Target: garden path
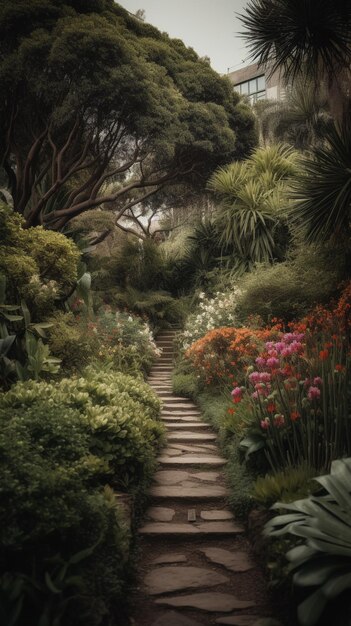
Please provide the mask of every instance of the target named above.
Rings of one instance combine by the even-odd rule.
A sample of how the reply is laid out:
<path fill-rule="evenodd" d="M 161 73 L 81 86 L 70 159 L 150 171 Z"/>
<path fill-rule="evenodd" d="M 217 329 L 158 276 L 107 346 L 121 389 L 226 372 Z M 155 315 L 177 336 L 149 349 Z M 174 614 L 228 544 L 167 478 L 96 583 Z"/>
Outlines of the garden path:
<path fill-rule="evenodd" d="M 271 615 L 263 574 L 252 559 L 243 526 L 236 521 L 226 502 L 227 492 L 223 470 L 226 460 L 219 455 L 215 436 L 207 424 L 201 421 L 201 413 L 191 400 L 172 395 L 171 374 L 173 366 L 173 344 L 175 331 L 162 331 L 157 337 L 157 345 L 162 348 L 162 355 L 152 369 L 148 381 L 163 402 L 162 417 L 167 427 L 167 444 L 159 459 L 159 468 L 150 491 L 151 502 L 146 514 L 144 525 L 140 528 L 139 586 L 133 598 L 133 617 L 130 622 L 136 626 L 205 626 L 223 624 L 238 626 L 273 626 L 278 623 L 265 617 Z"/>

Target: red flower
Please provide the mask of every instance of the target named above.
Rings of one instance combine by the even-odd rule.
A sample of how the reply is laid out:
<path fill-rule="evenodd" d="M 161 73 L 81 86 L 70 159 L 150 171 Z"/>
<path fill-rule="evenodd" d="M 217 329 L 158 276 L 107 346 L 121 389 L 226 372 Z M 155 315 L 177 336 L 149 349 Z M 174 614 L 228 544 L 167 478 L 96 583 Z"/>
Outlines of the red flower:
<path fill-rule="evenodd" d="M 329 357 L 329 352 L 326 348 L 325 350 L 321 350 L 319 353 L 319 356 L 320 360 L 324 361 L 325 360 Z"/>
<path fill-rule="evenodd" d="M 298 411 L 295 411 L 291 412 L 291 413 L 290 417 L 293 422 L 297 421 L 301 416 L 299 412 Z"/>
<path fill-rule="evenodd" d="M 271 413 L 275 413 L 277 409 L 276 410 L 276 406 L 274 402 L 270 402 L 267 406 L 267 412 L 273 414 Z"/>

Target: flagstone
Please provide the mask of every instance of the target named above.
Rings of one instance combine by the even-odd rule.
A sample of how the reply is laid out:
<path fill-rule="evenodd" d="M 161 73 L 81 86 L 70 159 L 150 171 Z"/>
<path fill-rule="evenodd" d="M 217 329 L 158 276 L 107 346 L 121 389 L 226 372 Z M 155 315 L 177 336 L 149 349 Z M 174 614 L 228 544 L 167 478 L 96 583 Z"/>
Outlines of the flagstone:
<path fill-rule="evenodd" d="M 209 441 L 213 441 L 217 438 L 215 434 L 198 433 L 187 431 L 184 432 L 172 432 L 167 435 L 167 440 L 170 441 L 177 441 L 177 440 L 201 442 Z"/>
<path fill-rule="evenodd" d="M 201 464 L 206 465 L 221 466 L 226 464 L 227 460 L 221 457 L 213 455 L 214 456 L 204 455 L 187 454 L 177 457 L 172 458 L 171 456 L 167 456 L 163 455 L 158 458 L 159 463 L 164 464 L 187 465 L 199 465 Z"/>
<path fill-rule="evenodd" d="M 168 522 L 172 521 L 175 515 L 175 510 L 171 508 L 161 507 L 151 507 L 147 509 L 146 514 L 147 518 L 151 519 L 156 522 Z"/>
<path fill-rule="evenodd" d="M 160 564 L 181 563 L 183 563 L 187 561 L 187 557 L 185 555 L 177 553 L 165 553 L 155 558 L 152 562 L 153 565 Z"/>
<path fill-rule="evenodd" d="M 154 476 L 154 480 L 158 483 L 164 485 L 175 485 L 187 479 L 192 475 L 188 472 L 179 470 L 164 470 L 156 472 Z"/>
<path fill-rule="evenodd" d="M 191 475 L 197 479 L 205 481 L 215 481 L 220 477 L 220 473 L 216 472 L 198 472 Z"/>
<path fill-rule="evenodd" d="M 176 523 L 172 522 L 164 523 L 158 523 L 156 522 L 148 523 L 139 529 L 139 533 L 145 535 L 164 536 L 168 535 L 170 536 L 205 535 L 236 535 L 244 532 L 244 529 L 241 525 L 223 521 L 225 522 L 210 522 L 188 523 Z"/>
<path fill-rule="evenodd" d="M 233 519 L 234 517 L 231 511 L 227 510 L 205 510 L 200 512 L 200 517 L 205 520 L 212 521 L 217 521 L 224 520 Z"/>
<path fill-rule="evenodd" d="M 151 496 L 158 498 L 164 498 L 187 499 L 200 500 L 198 499 L 206 500 L 216 498 L 222 498 L 228 495 L 226 488 L 221 486 L 214 486 L 212 485 L 202 486 L 197 483 L 192 483 L 187 481 L 178 486 L 169 485 L 165 486 L 162 485 L 158 486 L 152 486 L 150 490 Z"/>
<path fill-rule="evenodd" d="M 202 626 L 199 622 L 193 620 L 177 612 L 172 611 L 168 611 L 161 616 L 154 622 L 153 622 L 152 626 Z"/>
<path fill-rule="evenodd" d="M 207 547 L 199 550 L 200 552 L 204 553 L 207 559 L 213 563 L 222 565 L 227 569 L 234 572 L 244 572 L 253 569 L 254 565 L 246 551 L 236 551 L 234 552 L 215 547 Z"/>
<path fill-rule="evenodd" d="M 255 606 L 255 603 L 249 600 L 243 601 L 230 594 L 215 592 L 206 592 L 173 597 L 165 597 L 154 600 L 156 604 L 175 607 L 190 608 L 198 609 L 209 612 L 229 612 L 233 610 L 248 608 Z"/>
<path fill-rule="evenodd" d="M 229 582 L 229 578 L 210 569 L 197 567 L 185 566 L 165 566 L 165 567 L 154 569 L 145 576 L 144 583 L 146 590 L 150 595 L 156 595 L 189 589 L 215 586 Z"/>

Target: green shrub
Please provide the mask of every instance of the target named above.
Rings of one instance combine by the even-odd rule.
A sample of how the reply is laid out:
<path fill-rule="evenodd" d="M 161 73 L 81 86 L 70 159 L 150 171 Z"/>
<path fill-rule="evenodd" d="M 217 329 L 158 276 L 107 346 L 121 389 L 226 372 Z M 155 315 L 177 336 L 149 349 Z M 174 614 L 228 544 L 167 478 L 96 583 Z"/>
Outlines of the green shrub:
<path fill-rule="evenodd" d="M 160 409 L 160 402 L 148 385 L 122 373 L 99 372 L 91 368 L 86 371 L 86 377 L 63 379 L 56 385 L 44 382 L 29 381 L 15 386 L 0 398 L 0 409 L 10 410 L 15 414 L 31 407 L 35 410 L 43 406 L 49 408 L 54 405 L 60 406 L 62 411 L 73 409 L 79 412 L 90 437 L 90 453 L 108 463 L 108 472 L 113 475 L 114 484 L 131 489 L 141 491 L 153 472 L 155 448 L 163 432 L 161 423 L 156 420 Z"/>
<path fill-rule="evenodd" d="M 314 304 L 328 302 L 335 293 L 338 285 L 345 275 L 345 251 L 330 246 L 322 248 L 314 245 L 304 246 L 296 249 L 288 261 L 270 266 L 258 266 L 256 270 L 246 275 L 240 282 L 241 295 L 239 295 L 237 308 L 239 320 L 245 321 L 250 315 L 260 315 L 264 321 L 270 321 L 271 317 L 276 317 L 288 320 L 303 316 Z"/>
<path fill-rule="evenodd" d="M 173 392 L 175 395 L 195 399 L 198 393 L 198 384 L 197 380 L 195 376 L 190 374 L 174 373 L 172 377 L 172 382 Z"/>
<path fill-rule="evenodd" d="M 246 519 L 249 513 L 255 504 L 252 495 L 252 491 L 255 478 L 254 472 L 250 471 L 245 463 L 243 463 L 236 442 L 232 442 L 226 449 L 226 455 L 228 458 L 228 463 L 226 467 L 226 473 L 229 486 L 229 503 L 235 514 L 240 519 Z"/>
<path fill-rule="evenodd" d="M 307 497 L 317 487 L 312 480 L 316 474 L 316 470 L 304 464 L 297 467 L 291 467 L 272 474 L 267 474 L 263 477 L 258 477 L 254 485 L 253 494 L 253 499 L 268 508 L 277 501 L 288 503 L 301 498 Z"/>
<path fill-rule="evenodd" d="M 150 387 L 141 381 L 123 374 L 96 370 L 90 367 L 83 376 L 63 379 L 58 384 L 31 381 L 17 384 L 0 396 L 0 470 L 2 477 L 0 496 L 0 565 L 3 575 L 0 579 L 1 609 L 6 624 L 17 626 L 36 626 L 40 623 L 70 626 L 98 626 L 113 615 L 117 621 L 125 591 L 130 534 L 112 489 L 101 487 L 108 480 L 110 484 L 140 497 L 144 493 L 155 466 L 155 459 L 164 429 L 158 419 L 160 402 Z"/>
<path fill-rule="evenodd" d="M 99 342 L 97 337 L 87 333 L 82 324 L 77 320 L 72 312 L 67 313 L 61 312 L 57 312 L 54 316 L 50 317 L 47 321 L 53 325 L 47 331 L 49 347 L 53 355 L 61 360 L 63 370 L 81 369 L 86 366 L 91 359 L 98 354 Z"/>
<path fill-rule="evenodd" d="M 72 241 L 62 234 L 39 227 L 24 229 L 22 219 L 10 209 L 4 205 L 0 203 L 0 229 L 1 233 L 0 270 L 7 278 L 7 303 L 19 303 L 22 297 L 26 300 L 34 320 L 37 321 L 54 311 L 58 299 L 65 297 L 77 280 L 77 268 L 80 255 L 79 250 Z"/>

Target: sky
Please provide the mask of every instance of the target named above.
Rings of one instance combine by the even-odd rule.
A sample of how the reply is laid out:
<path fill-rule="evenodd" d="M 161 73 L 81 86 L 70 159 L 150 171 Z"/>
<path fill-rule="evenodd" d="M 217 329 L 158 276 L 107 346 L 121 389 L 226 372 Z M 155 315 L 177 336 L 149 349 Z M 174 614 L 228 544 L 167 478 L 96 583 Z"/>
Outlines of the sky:
<path fill-rule="evenodd" d="M 182 39 L 186 45 L 192 47 L 200 57 L 207 56 L 211 59 L 211 67 L 221 74 L 237 69 L 247 62 L 247 52 L 244 41 L 239 37 L 238 32 L 242 30 L 242 26 L 236 14 L 243 12 L 248 0 L 117 0 L 117 2 L 133 14 L 139 9 L 145 9 L 145 21 L 153 25 L 163 32 L 167 32 L 171 37 Z"/>

